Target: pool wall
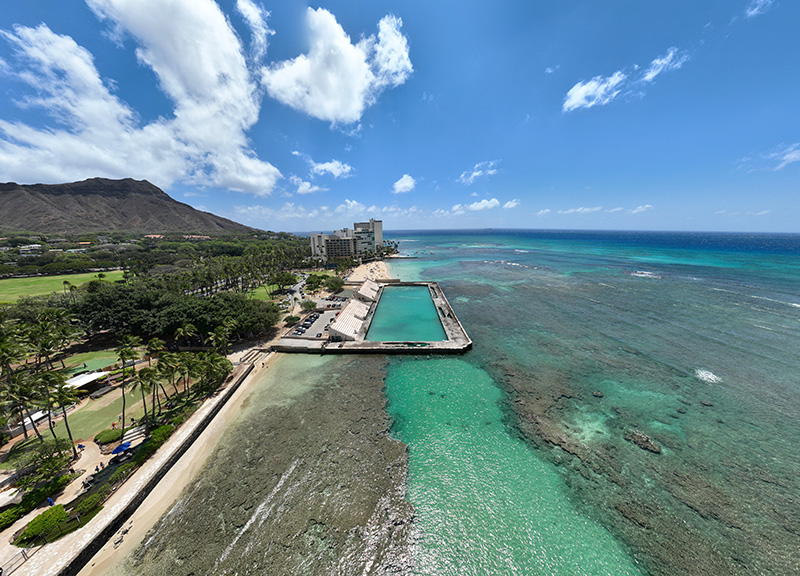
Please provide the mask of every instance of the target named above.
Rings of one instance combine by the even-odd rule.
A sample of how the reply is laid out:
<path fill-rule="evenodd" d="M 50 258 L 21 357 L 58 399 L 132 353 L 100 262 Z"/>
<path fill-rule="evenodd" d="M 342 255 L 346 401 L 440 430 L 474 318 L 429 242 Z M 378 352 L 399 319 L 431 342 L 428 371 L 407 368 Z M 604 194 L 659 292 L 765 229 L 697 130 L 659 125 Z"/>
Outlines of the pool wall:
<path fill-rule="evenodd" d="M 316 341 L 283 339 L 273 346 L 273 350 L 281 352 L 322 353 L 370 353 L 393 354 L 461 354 L 472 348 L 472 342 L 437 282 L 392 282 L 390 283 L 381 283 L 376 300 L 371 304 L 369 312 L 361 330 L 355 340 L 338 341 Z M 427 286 L 447 339 L 440 341 L 368 341 L 364 338 L 369 330 L 375 312 L 383 294 L 383 290 L 387 285 L 396 286 Z"/>

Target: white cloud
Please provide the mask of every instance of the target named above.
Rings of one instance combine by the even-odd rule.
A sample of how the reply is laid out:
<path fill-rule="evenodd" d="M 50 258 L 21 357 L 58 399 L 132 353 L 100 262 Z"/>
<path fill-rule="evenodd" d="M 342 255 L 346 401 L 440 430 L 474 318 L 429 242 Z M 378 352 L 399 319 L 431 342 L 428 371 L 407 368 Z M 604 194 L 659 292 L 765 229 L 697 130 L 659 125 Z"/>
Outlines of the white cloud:
<path fill-rule="evenodd" d="M 500 206 L 500 202 L 495 198 L 489 200 L 485 199 L 468 205 L 465 208 L 471 211 L 478 211 L 495 208 Z"/>
<path fill-rule="evenodd" d="M 352 167 L 335 159 L 331 161 L 322 163 L 312 163 L 311 172 L 316 175 L 331 174 L 335 179 L 342 178 L 346 178 L 351 175 Z"/>
<path fill-rule="evenodd" d="M 353 220 L 365 217 L 385 218 L 399 221 L 419 218 L 424 212 L 415 206 L 406 208 L 395 205 L 381 207 L 373 205 L 369 206 L 355 200 L 345 199 L 343 203 L 335 207 L 323 206 L 308 208 L 302 204 L 287 202 L 276 208 L 259 205 L 248 206 L 244 205 L 234 206 L 234 212 L 241 221 L 256 225 L 268 227 L 268 223 L 274 221 L 298 221 L 297 226 L 306 226 L 312 220 L 316 228 L 321 224 L 326 224 L 332 228 L 340 226 L 351 225 Z"/>
<path fill-rule="evenodd" d="M 407 174 L 404 174 L 400 179 L 393 184 L 392 194 L 407 193 L 415 188 L 416 182 L 414 178 Z"/>
<path fill-rule="evenodd" d="M 255 60 L 260 60 L 266 55 L 268 44 L 268 37 L 276 33 L 267 26 L 267 20 L 270 14 L 264 7 L 256 3 L 252 0 L 237 0 L 236 5 L 236 9 L 242 16 L 250 28 L 252 41 L 251 40 L 253 55 Z"/>
<path fill-rule="evenodd" d="M 751 0 L 745 10 L 745 16 L 748 18 L 752 18 L 760 15 L 764 13 L 770 9 L 774 2 L 774 0 Z"/>
<path fill-rule="evenodd" d="M 550 74 L 552 74 L 560 68 L 560 65 L 557 65 L 553 67 L 549 67 L 545 68 L 545 73 L 549 75 Z"/>
<path fill-rule="evenodd" d="M 308 155 L 298 151 L 291 151 L 292 155 L 302 158 L 310 165 L 310 175 L 312 176 L 329 174 L 336 179 L 350 177 L 353 170 L 351 166 L 334 159 L 328 162 L 317 163 Z"/>
<path fill-rule="evenodd" d="M 631 75 L 627 74 L 621 70 L 616 71 L 610 76 L 596 76 L 586 82 L 578 82 L 568 91 L 562 106 L 562 112 L 568 112 L 578 109 L 606 105 L 622 95 L 629 94 L 636 92 L 643 94 L 644 86 L 654 81 L 661 73 L 680 69 L 689 59 L 689 55 L 675 47 L 671 47 L 664 56 L 652 60 L 649 66 L 642 72 L 639 65 L 633 65 Z"/>
<path fill-rule="evenodd" d="M 680 53 L 676 47 L 671 47 L 665 56 L 654 59 L 642 77 L 642 81 L 647 82 L 651 82 L 660 74 L 665 71 L 670 71 L 680 69 L 685 62 L 689 59 L 688 55 L 684 53 Z"/>
<path fill-rule="evenodd" d="M 38 128 L 0 120 L 0 179 L 59 182 L 93 176 L 146 178 L 166 188 L 176 181 L 207 184 L 260 195 L 268 195 L 281 175 L 278 169 L 254 155 L 245 133 L 257 121 L 259 109 L 257 90 L 244 59 L 241 43 L 218 7 L 212 0 L 86 0 L 93 12 L 110 23 L 118 40 L 129 34 L 137 44 L 136 57 L 155 72 L 161 88 L 174 104 L 173 116 L 142 125 L 136 113 L 110 91 L 113 80 L 103 80 L 94 65 L 92 55 L 69 37 L 55 34 L 45 25 L 34 28 L 18 26 L 1 34 L 15 49 L 15 60 L 4 67 L 35 90 L 39 96 L 23 99 L 25 106 L 41 108 L 55 120 L 55 125 Z"/>
<path fill-rule="evenodd" d="M 607 212 L 611 213 L 615 213 L 624 211 L 624 208 L 622 207 L 618 207 L 611 209 L 607 210 Z"/>
<path fill-rule="evenodd" d="M 329 189 L 318 186 L 312 184 L 312 183 L 305 181 L 300 178 L 296 176 L 291 176 L 289 179 L 291 183 L 297 186 L 296 193 L 300 195 L 310 194 L 316 192 L 322 191 L 326 191 Z"/>
<path fill-rule="evenodd" d="M 766 158 L 772 160 L 778 160 L 778 164 L 773 170 L 780 170 L 793 163 L 800 162 L 800 142 L 791 145 L 787 146 L 765 155 Z"/>
<path fill-rule="evenodd" d="M 631 210 L 631 214 L 636 214 L 650 210 L 654 208 L 652 205 L 647 204 L 645 205 L 641 205 Z"/>
<path fill-rule="evenodd" d="M 620 94 L 619 85 L 628 77 L 619 70 L 609 77 L 596 76 L 587 82 L 579 82 L 568 91 L 561 109 L 566 112 L 581 108 L 590 108 L 596 105 L 604 105 L 610 102 Z"/>
<path fill-rule="evenodd" d="M 556 213 L 563 215 L 576 214 L 584 214 L 598 212 L 604 209 L 601 205 L 596 207 L 585 207 L 573 208 L 565 210 L 560 210 Z"/>
<path fill-rule="evenodd" d="M 414 69 L 409 58 L 407 39 L 399 32 L 403 21 L 393 16 L 385 16 L 379 23 L 378 37 L 370 36 L 354 44 L 333 15 L 328 10 L 307 8 L 307 22 L 311 47 L 308 54 L 302 54 L 293 59 L 274 64 L 262 71 L 262 82 L 270 96 L 286 105 L 319 119 L 337 123 L 351 124 L 359 121 L 366 108 L 374 104 L 381 92 L 388 87 L 403 84 Z"/>
<path fill-rule="evenodd" d="M 515 208 L 520 205 L 521 201 L 518 199 L 514 199 L 505 203 L 503 206 L 504 209 L 511 209 Z"/>
<path fill-rule="evenodd" d="M 478 178 L 491 176 L 496 174 L 498 171 L 496 167 L 498 161 L 495 160 L 491 161 L 486 161 L 476 164 L 471 170 L 467 170 L 462 173 L 457 180 L 457 181 L 466 185 L 471 185 Z"/>
<path fill-rule="evenodd" d="M 547 215 L 551 213 L 551 210 L 549 209 L 542 209 L 537 212 L 537 216 L 543 216 Z"/>

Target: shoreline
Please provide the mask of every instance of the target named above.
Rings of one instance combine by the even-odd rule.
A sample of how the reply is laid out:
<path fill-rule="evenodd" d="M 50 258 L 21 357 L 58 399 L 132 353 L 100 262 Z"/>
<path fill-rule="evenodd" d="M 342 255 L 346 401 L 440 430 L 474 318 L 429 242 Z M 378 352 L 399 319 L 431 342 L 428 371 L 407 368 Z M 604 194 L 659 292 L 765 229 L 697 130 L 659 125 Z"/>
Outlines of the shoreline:
<path fill-rule="evenodd" d="M 255 389 L 255 385 L 278 356 L 277 353 L 271 353 L 264 361 L 259 363 L 246 378 L 205 429 L 184 454 L 167 473 L 117 533 L 110 539 L 103 546 L 79 572 L 79 576 L 104 576 L 112 573 L 144 540 L 148 533 L 164 515 L 168 513 L 179 500 L 187 486 L 196 478 L 217 446 L 221 437 L 229 425 L 248 401 Z M 119 538 L 123 538 L 120 543 L 116 543 Z"/>

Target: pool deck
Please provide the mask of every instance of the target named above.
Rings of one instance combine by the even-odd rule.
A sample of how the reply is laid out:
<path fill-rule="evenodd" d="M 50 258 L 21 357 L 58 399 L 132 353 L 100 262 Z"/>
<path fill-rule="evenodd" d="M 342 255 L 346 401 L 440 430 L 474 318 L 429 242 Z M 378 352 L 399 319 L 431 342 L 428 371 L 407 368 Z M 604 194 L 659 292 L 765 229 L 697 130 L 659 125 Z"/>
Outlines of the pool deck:
<path fill-rule="evenodd" d="M 273 351 L 295 353 L 337 354 L 350 353 L 393 354 L 461 354 L 472 348 L 472 342 L 437 282 L 409 282 L 391 281 L 380 283 L 380 287 L 376 300 L 371 303 L 369 312 L 355 340 L 334 341 L 304 338 L 285 337 L 272 347 Z M 427 286 L 446 335 L 447 340 L 437 341 L 386 341 L 376 342 L 365 339 L 385 286 Z"/>

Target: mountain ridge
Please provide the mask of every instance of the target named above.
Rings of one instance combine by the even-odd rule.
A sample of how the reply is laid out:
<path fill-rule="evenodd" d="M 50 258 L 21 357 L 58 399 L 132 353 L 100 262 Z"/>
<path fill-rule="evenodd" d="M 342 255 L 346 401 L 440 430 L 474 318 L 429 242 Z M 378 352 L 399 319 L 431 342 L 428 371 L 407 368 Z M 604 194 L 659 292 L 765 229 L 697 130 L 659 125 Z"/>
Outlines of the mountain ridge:
<path fill-rule="evenodd" d="M 85 232 L 111 232 L 120 231 L 151 234 L 177 232 L 211 235 L 251 232 L 255 229 L 216 215 L 198 210 L 174 199 L 147 180 L 92 178 L 83 181 L 60 184 L 40 184 L 22 185 L 12 182 L 0 183 L 0 230 L 7 232 L 32 232 L 50 234 L 75 234 Z"/>

